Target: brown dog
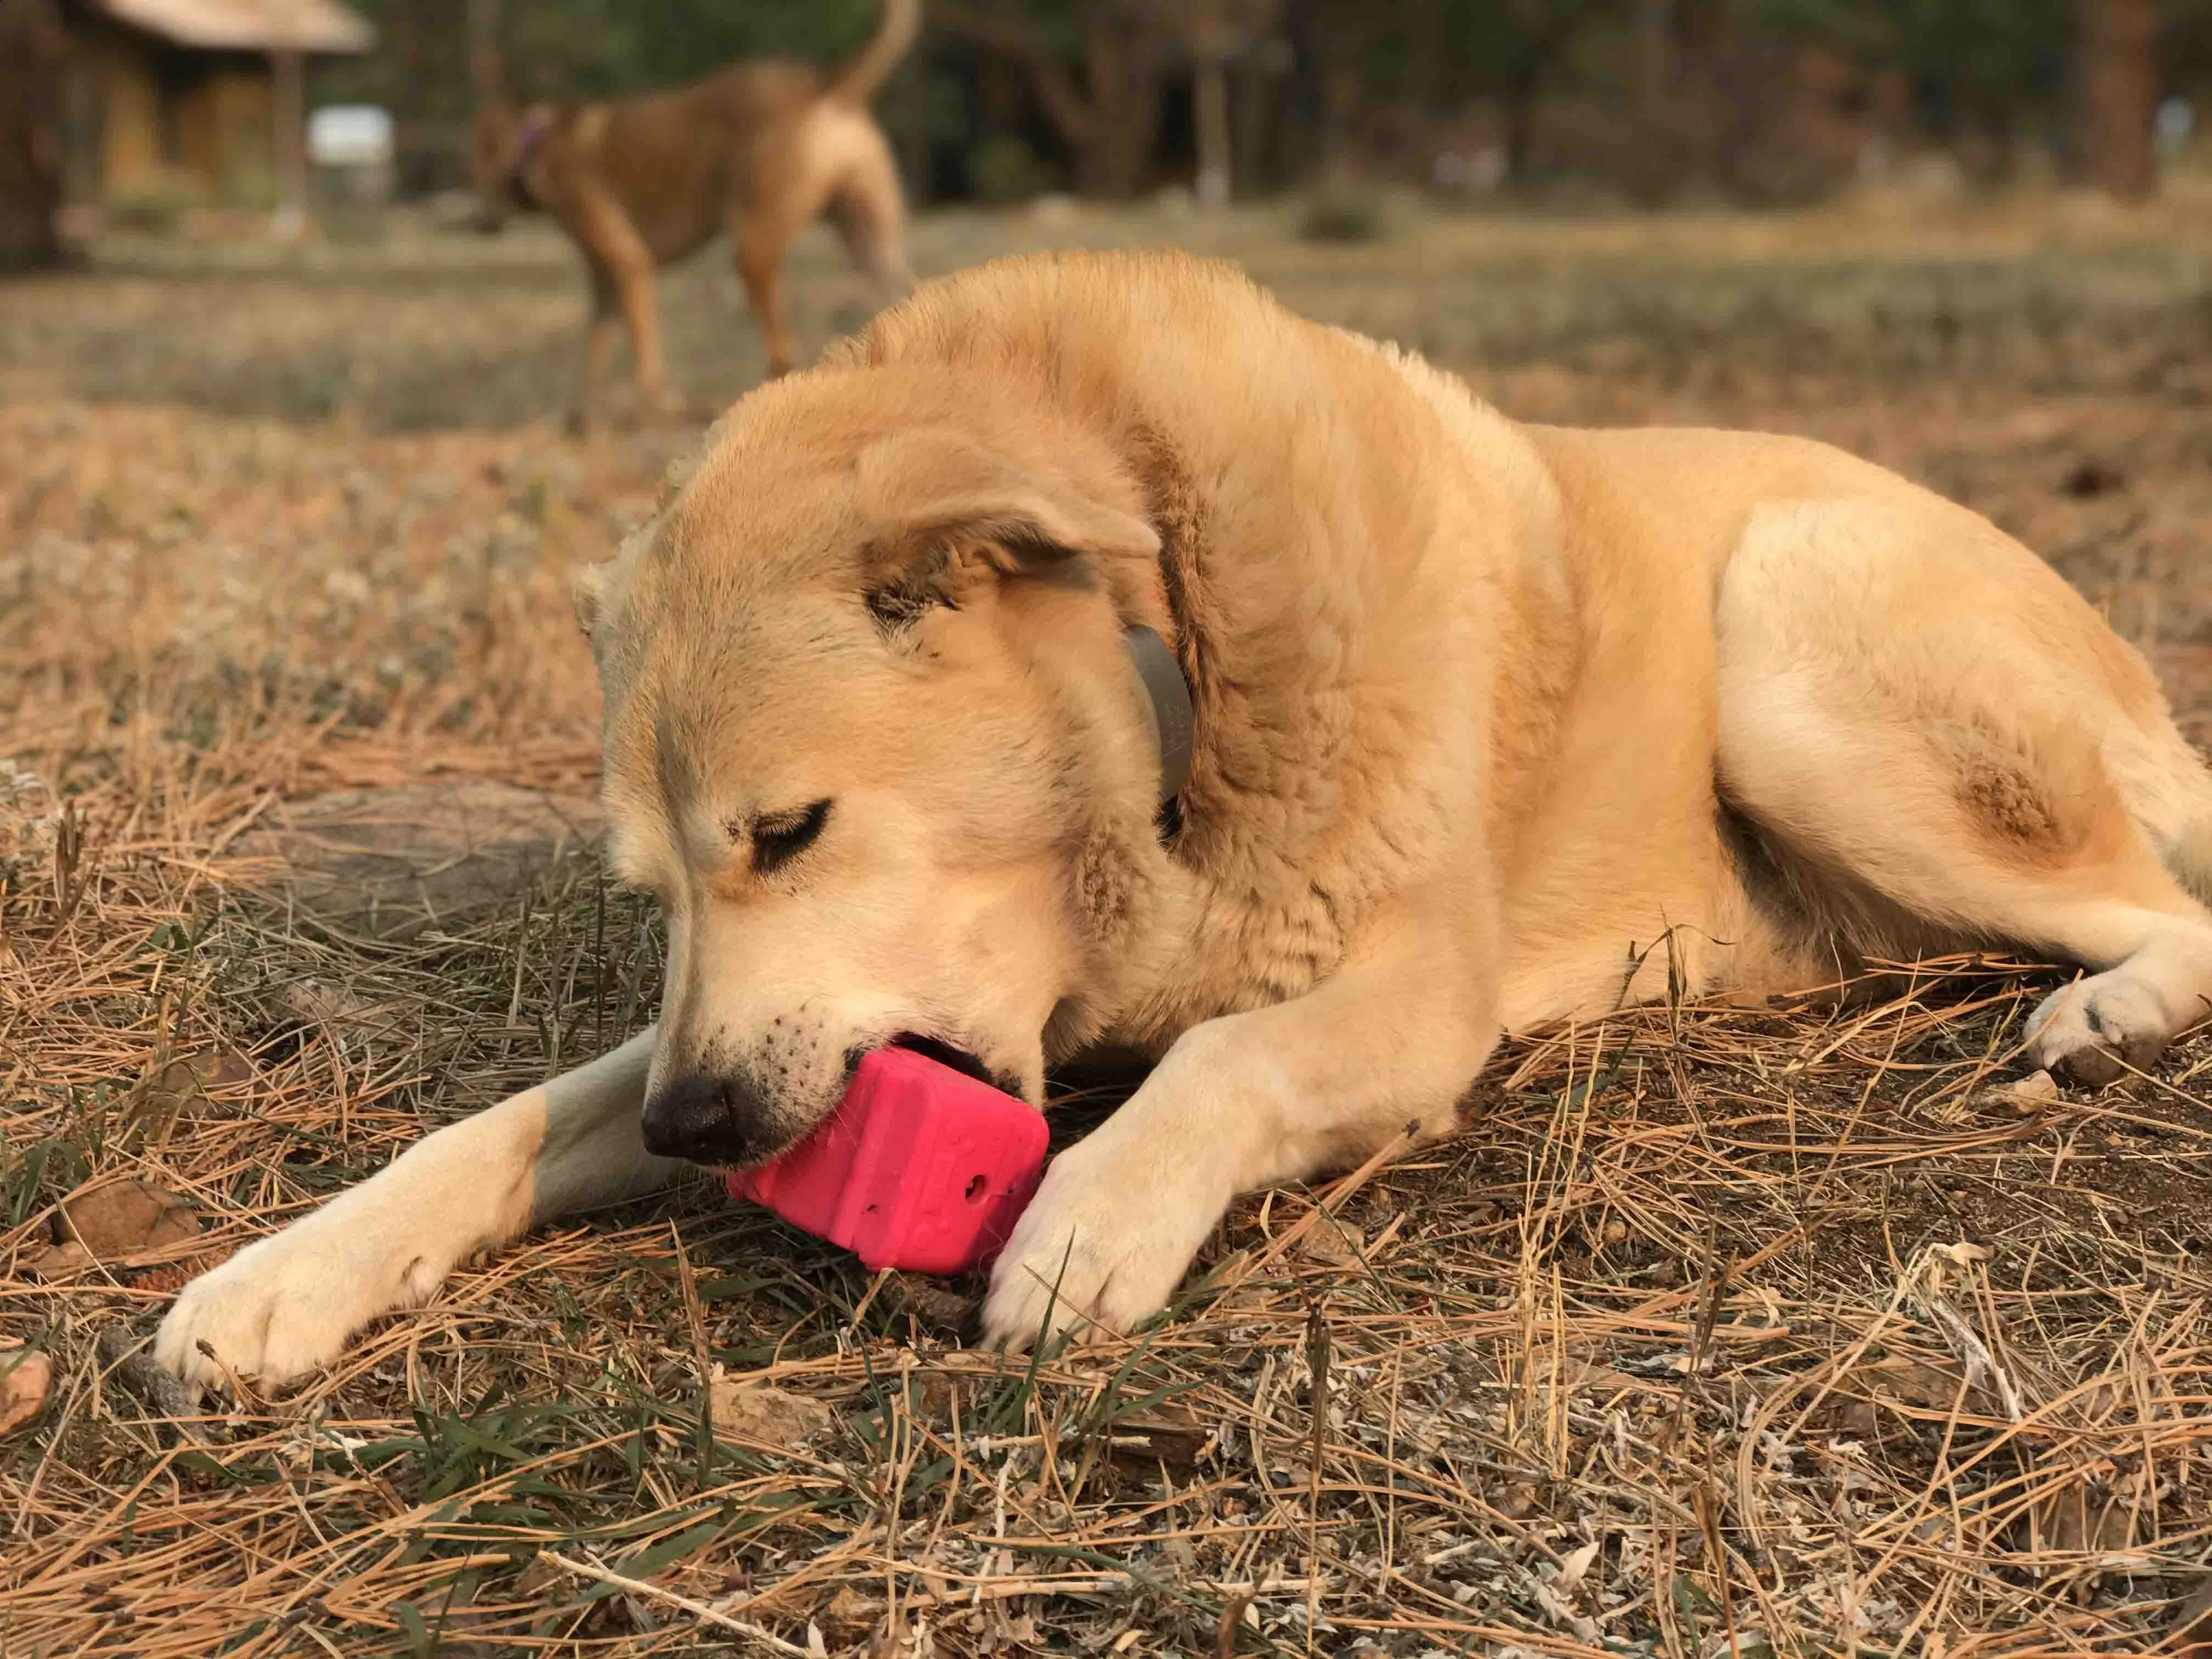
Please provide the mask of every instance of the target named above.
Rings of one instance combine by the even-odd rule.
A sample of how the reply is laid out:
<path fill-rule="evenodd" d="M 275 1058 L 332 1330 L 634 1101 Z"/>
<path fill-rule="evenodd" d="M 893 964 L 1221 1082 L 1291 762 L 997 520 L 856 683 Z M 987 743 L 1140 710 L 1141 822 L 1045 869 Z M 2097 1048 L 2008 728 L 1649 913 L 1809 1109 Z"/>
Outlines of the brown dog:
<path fill-rule="evenodd" d="M 478 115 L 471 165 L 485 229 L 498 229 L 512 208 L 542 209 L 556 217 L 581 250 L 592 283 L 592 307 L 571 423 L 580 429 L 592 422 L 595 383 L 619 312 L 630 333 L 641 415 L 669 410 L 653 287 L 655 269 L 690 257 L 717 233 L 726 232 L 766 343 L 772 377 L 793 367 L 793 348 L 778 290 L 779 267 L 790 240 L 818 214 L 830 213 L 856 260 L 891 298 L 912 285 L 903 252 L 903 202 L 889 144 L 867 108 L 920 31 L 920 0 L 885 0 L 876 32 L 848 64 L 828 74 L 817 66 L 770 58 L 739 63 L 692 87 L 606 103 L 518 108 L 502 98 L 491 100 Z"/>

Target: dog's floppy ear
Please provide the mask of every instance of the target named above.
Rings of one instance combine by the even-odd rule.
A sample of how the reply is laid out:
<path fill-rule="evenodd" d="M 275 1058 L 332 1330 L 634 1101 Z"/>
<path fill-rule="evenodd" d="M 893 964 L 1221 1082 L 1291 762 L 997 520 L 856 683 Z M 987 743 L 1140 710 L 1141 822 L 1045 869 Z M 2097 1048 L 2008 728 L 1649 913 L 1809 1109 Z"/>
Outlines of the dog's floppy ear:
<path fill-rule="evenodd" d="M 1037 577 L 1072 586 L 1092 586 L 1097 574 L 1085 562 L 1157 558 L 1160 538 L 1146 521 L 1110 504 L 1065 473 L 1024 467 L 952 429 L 921 429 L 881 441 L 862 452 L 858 463 L 859 500 L 871 526 L 868 603 L 887 624 L 907 621 L 932 604 L 954 603 L 958 587 L 985 574 Z"/>

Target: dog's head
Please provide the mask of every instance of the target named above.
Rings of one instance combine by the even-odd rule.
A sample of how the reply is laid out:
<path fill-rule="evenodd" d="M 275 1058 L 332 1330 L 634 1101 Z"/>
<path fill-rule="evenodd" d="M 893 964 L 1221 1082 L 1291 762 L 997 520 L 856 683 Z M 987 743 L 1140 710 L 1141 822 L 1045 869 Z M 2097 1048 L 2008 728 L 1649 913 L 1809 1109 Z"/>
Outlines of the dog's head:
<path fill-rule="evenodd" d="M 996 407 L 994 387 L 939 374 L 879 368 L 815 372 L 762 389 L 733 410 L 651 525 L 579 584 L 578 604 L 605 687 L 605 792 L 617 873 L 659 896 L 671 947 L 643 1133 L 651 1150 L 721 1167 L 763 1161 L 800 1138 L 836 1104 L 861 1056 L 887 1043 L 912 1044 L 1035 1102 L 1048 1055 L 1094 1036 L 1158 927 L 1172 877 L 1152 830 L 1159 771 L 1138 682 L 1121 650 L 1121 623 L 1158 612 L 1158 543 L 1134 486 L 1108 453 L 1033 411 Z"/>

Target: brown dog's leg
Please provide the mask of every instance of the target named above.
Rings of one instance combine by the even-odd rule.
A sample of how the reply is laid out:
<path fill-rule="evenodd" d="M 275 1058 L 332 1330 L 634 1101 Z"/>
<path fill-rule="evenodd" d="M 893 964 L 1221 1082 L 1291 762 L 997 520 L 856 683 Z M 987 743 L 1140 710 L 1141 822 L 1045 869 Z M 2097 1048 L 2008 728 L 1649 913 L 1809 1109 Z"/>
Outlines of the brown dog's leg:
<path fill-rule="evenodd" d="M 603 193 L 593 191 L 582 202 L 580 217 L 587 245 L 611 283 L 632 340 L 634 374 L 641 418 L 665 413 L 672 404 L 666 386 L 653 282 L 655 265 L 652 252 L 620 206 Z"/>
<path fill-rule="evenodd" d="M 587 323 L 575 392 L 568 422 L 570 431 L 577 435 L 586 435 L 594 428 L 597 391 L 607 351 L 619 322 L 616 289 L 607 272 L 595 265 L 591 269 L 591 312 Z"/>
<path fill-rule="evenodd" d="M 744 216 L 730 226 L 730 240 L 738 250 L 738 270 L 765 342 L 769 379 L 781 377 L 794 366 L 793 345 L 781 304 L 780 284 L 780 264 L 795 228 L 779 217 L 763 215 Z"/>
<path fill-rule="evenodd" d="M 878 137 L 861 153 L 830 201 L 830 214 L 853 260 L 872 279 L 881 304 L 893 302 L 910 291 L 915 283 L 904 247 L 905 210 L 898 176 L 887 144 Z"/>

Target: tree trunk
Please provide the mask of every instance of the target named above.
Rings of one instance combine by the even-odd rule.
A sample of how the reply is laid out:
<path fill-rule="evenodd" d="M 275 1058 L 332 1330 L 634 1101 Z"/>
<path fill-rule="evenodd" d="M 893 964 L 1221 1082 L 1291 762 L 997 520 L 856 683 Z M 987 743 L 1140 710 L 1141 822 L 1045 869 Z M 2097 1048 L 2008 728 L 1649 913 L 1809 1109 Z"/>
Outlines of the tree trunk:
<path fill-rule="evenodd" d="M 1210 208 L 1226 206 L 1231 196 L 1232 167 L 1226 74 L 1222 55 L 1208 53 L 1197 58 L 1194 70 L 1195 131 L 1198 161 L 1195 193 L 1200 206 Z"/>
<path fill-rule="evenodd" d="M 2157 164 L 2153 123 L 2160 90 L 2159 21 L 2156 0 L 2080 0 L 2080 20 L 2084 64 L 2085 144 L 2089 175 L 2098 185 L 2122 201 L 2143 201 L 2157 190 Z"/>
<path fill-rule="evenodd" d="M 1269 71 L 1264 41 L 1261 50 L 1243 55 L 1237 69 L 1237 94 L 1231 105 L 1234 124 L 1232 151 L 1241 167 L 1244 189 L 1265 188 L 1275 182 L 1276 161 L 1270 152 L 1271 122 L 1280 94 L 1278 76 Z"/>
<path fill-rule="evenodd" d="M 272 98 L 273 151 L 276 163 L 279 201 L 273 222 L 274 232 L 281 240 L 296 240 L 306 230 L 307 173 L 304 57 L 298 49 L 281 48 L 272 53 L 273 79 Z"/>
<path fill-rule="evenodd" d="M 1534 170 L 1536 114 L 1542 82 L 1540 75 L 1533 75 L 1509 87 L 1504 102 L 1504 147 L 1506 178 L 1514 185 L 1524 185 L 1532 181 Z"/>
<path fill-rule="evenodd" d="M 469 0 L 468 13 L 471 87 L 476 103 L 479 110 L 496 101 L 505 92 L 504 64 L 501 45 L 500 0 Z"/>
<path fill-rule="evenodd" d="M 1095 122 L 1081 152 L 1081 171 L 1088 193 L 1117 198 L 1133 196 L 1143 183 L 1160 116 L 1159 40 L 1157 32 L 1139 21 L 1116 18 L 1104 7 L 1086 33 L 1086 74 Z"/>
<path fill-rule="evenodd" d="M 1060 59 L 1026 27 L 988 13 L 972 11 L 951 0 L 941 0 L 929 9 L 929 19 L 938 28 L 1018 62 L 1027 70 L 1036 104 L 1076 155 L 1079 185 L 1087 195 L 1127 197 L 1137 189 L 1150 156 L 1160 112 L 1158 31 L 1146 17 L 1122 19 L 1102 4 L 1085 32 L 1085 83 L 1079 89 Z"/>
<path fill-rule="evenodd" d="M 57 215 L 63 204 L 65 159 L 62 118 L 62 83 L 66 41 L 53 0 L 0 0 L 0 271 L 52 267 L 63 260 Z"/>
<path fill-rule="evenodd" d="M 1648 131 L 1656 132 L 1665 125 L 1674 77 L 1674 0 L 1638 0 L 1636 20 L 1636 94 L 1640 115 Z"/>
<path fill-rule="evenodd" d="M 1408 0 L 1404 9 L 1406 40 L 1405 95 L 1425 128 L 1442 113 L 1446 32 L 1442 0 Z"/>
<path fill-rule="evenodd" d="M 1213 209 L 1226 205 L 1231 194 L 1232 159 L 1225 65 L 1233 43 L 1226 0 L 1185 0 L 1182 20 L 1184 38 L 1193 64 L 1193 114 L 1196 167 L 1195 193 L 1200 207 Z"/>

